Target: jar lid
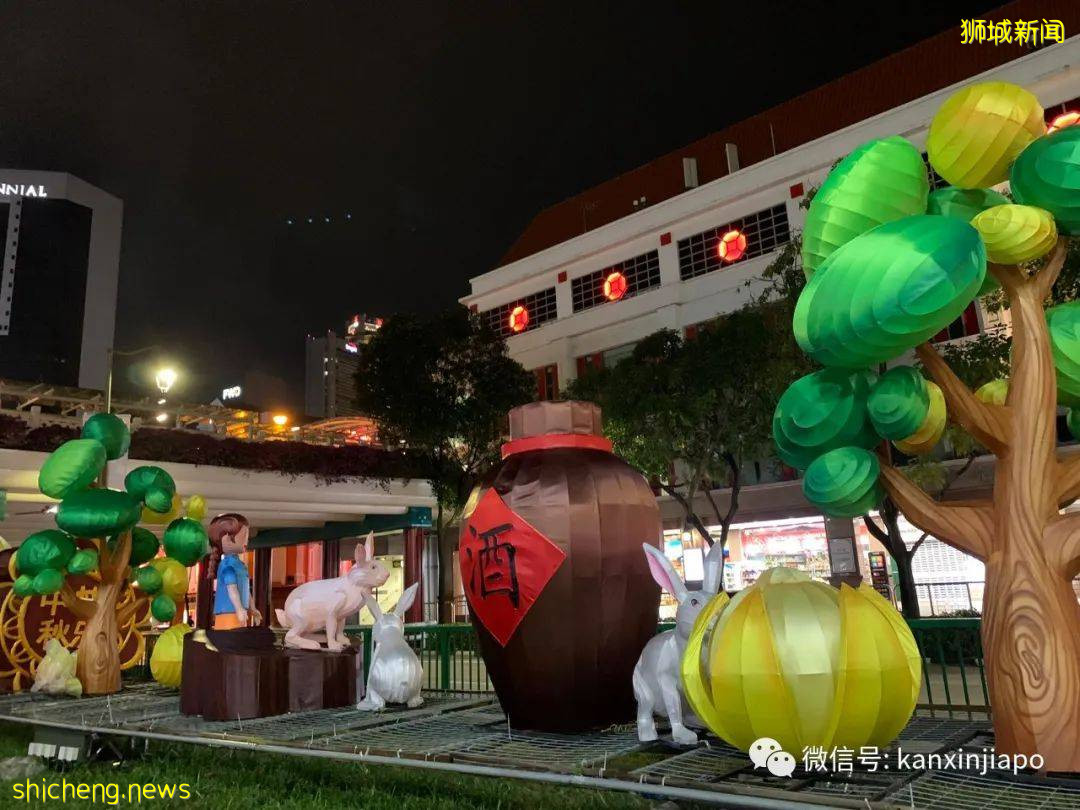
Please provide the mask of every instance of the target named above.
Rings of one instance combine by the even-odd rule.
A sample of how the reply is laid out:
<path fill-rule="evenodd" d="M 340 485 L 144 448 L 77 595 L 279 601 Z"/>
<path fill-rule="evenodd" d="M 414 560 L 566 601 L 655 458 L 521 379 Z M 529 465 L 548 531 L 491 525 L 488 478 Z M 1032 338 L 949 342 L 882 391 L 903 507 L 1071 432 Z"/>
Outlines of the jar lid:
<path fill-rule="evenodd" d="M 554 434 L 570 434 L 588 436 L 602 436 L 601 410 L 596 404 L 582 401 L 542 401 L 527 404 L 513 409 L 509 412 L 509 422 L 510 436 L 511 440 Z"/>

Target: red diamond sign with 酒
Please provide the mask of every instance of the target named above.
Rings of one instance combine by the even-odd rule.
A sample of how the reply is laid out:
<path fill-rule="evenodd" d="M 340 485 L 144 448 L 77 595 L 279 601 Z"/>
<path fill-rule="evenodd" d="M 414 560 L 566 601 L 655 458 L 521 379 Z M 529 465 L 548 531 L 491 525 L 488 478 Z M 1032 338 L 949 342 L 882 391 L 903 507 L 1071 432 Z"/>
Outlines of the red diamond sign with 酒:
<path fill-rule="evenodd" d="M 485 627 L 502 645 L 506 645 L 531 607 L 566 557 L 563 551 L 509 508 L 492 487 L 483 496 L 462 531 L 459 546 L 459 561 L 463 583 L 471 610 Z"/>

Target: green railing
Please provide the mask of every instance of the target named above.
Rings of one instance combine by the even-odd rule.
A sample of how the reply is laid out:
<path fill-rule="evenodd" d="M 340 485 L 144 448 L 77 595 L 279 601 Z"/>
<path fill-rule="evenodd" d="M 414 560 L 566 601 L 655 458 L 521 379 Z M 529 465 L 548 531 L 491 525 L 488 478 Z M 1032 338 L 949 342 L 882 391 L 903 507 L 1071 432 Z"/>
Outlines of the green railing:
<path fill-rule="evenodd" d="M 908 620 L 923 660 L 923 682 L 918 707 L 934 716 L 964 714 L 969 718 L 990 716 L 990 709 L 980 632 L 981 618 L 939 618 Z"/>
<path fill-rule="evenodd" d="M 406 640 L 417 654 L 424 669 L 425 689 L 437 691 L 466 692 L 493 692 L 493 687 L 488 677 L 486 667 L 479 652 L 476 634 L 472 624 L 406 625 L 405 632 Z M 372 650 L 371 626 L 350 626 L 345 629 L 347 635 L 360 637 L 364 653 L 365 680 L 370 663 Z"/>

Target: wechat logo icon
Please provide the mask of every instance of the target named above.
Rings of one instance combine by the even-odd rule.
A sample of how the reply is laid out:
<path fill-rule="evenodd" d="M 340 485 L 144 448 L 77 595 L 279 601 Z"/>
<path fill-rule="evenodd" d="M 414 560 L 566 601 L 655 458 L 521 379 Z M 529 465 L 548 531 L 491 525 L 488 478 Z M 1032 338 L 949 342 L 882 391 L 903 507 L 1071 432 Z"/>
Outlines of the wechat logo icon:
<path fill-rule="evenodd" d="M 775 739 L 764 737 L 755 741 L 750 747 L 749 754 L 755 768 L 765 767 L 772 776 L 790 778 L 795 769 L 796 761 L 793 755 L 783 750 L 781 746 Z"/>

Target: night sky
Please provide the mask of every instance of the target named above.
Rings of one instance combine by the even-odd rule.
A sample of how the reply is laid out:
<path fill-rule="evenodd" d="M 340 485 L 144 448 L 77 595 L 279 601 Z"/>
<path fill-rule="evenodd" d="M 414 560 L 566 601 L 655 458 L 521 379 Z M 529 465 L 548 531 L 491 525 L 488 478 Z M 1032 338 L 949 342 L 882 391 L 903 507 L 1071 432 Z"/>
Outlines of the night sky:
<path fill-rule="evenodd" d="M 468 278 L 491 269 L 538 209 L 944 29 L 997 4 L 888 3 L 886 12 L 824 13 L 818 3 L 604 3 L 238 2 L 6 2 L 0 32 L 5 68 L 0 73 L 0 167 L 68 171 L 124 199 L 125 211 L 116 346 L 123 349 L 156 343 L 168 345 L 185 374 L 184 400 L 203 400 L 255 370 L 286 380 L 290 405 L 303 403 L 303 337 L 341 327 L 353 312 L 428 311 L 451 305 L 468 290 Z"/>

